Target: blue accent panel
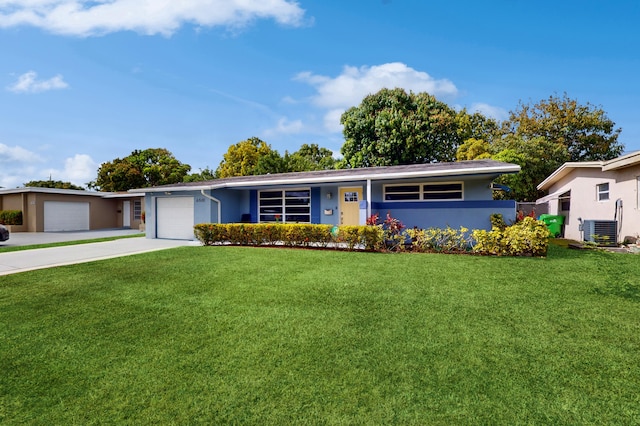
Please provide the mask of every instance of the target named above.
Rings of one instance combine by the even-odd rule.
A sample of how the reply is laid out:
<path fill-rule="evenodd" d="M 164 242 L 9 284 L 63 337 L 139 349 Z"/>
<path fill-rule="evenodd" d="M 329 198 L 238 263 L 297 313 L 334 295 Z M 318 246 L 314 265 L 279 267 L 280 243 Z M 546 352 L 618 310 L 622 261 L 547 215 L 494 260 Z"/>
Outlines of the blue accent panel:
<path fill-rule="evenodd" d="M 508 223 L 515 220 L 515 200 L 472 200 L 466 201 L 420 202 L 372 202 L 372 214 L 378 213 L 382 220 L 388 212 L 393 217 L 398 219 L 406 226 L 410 228 L 416 227 L 421 228 L 444 228 L 448 226 L 454 228 L 465 227 L 469 229 L 491 229 L 490 216 L 497 213 L 502 215 L 504 220 Z"/>
<path fill-rule="evenodd" d="M 257 190 L 250 190 L 250 206 L 251 222 L 254 223 L 258 223 L 258 195 Z"/>
<path fill-rule="evenodd" d="M 321 223 L 321 191 L 320 187 L 311 187 L 311 217 L 310 219 L 312 224 L 317 224 Z"/>
<path fill-rule="evenodd" d="M 471 201 L 441 201 L 419 202 L 372 202 L 372 208 L 383 210 L 386 209 L 440 209 L 489 208 L 515 208 L 516 204 L 514 200 L 475 200 Z"/>

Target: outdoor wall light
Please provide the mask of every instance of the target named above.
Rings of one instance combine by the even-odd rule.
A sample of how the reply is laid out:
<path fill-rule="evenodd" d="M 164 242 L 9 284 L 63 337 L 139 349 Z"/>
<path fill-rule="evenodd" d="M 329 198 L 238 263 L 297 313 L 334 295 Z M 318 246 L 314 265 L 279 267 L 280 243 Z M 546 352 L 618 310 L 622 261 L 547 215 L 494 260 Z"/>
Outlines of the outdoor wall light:
<path fill-rule="evenodd" d="M 163 194 L 167 195 L 171 195 L 171 192 L 167 191 Z"/>
<path fill-rule="evenodd" d="M 327 192 L 326 197 L 328 198 L 326 199 L 330 199 L 332 198 L 332 194 L 331 192 Z"/>

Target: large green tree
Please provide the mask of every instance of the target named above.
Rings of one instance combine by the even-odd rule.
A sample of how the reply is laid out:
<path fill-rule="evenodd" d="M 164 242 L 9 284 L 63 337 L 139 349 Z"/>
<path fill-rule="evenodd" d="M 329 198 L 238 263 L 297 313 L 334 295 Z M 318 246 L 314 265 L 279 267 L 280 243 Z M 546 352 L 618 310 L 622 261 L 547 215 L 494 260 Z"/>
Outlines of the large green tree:
<path fill-rule="evenodd" d="M 456 112 L 446 104 L 427 93 L 408 93 L 402 88 L 390 89 L 385 88 L 374 94 L 365 97 L 359 106 L 348 109 L 341 117 L 345 142 L 341 149 L 345 167 L 360 167 L 413 164 L 455 160 L 456 150 L 462 140 L 457 131 L 457 123 Z"/>
<path fill-rule="evenodd" d="M 617 141 L 621 128 L 615 128 L 615 124 L 607 115 L 604 110 L 589 103 L 581 104 L 576 100 L 571 98 L 565 93 L 563 97 L 551 96 L 534 104 L 519 104 L 515 111 L 511 111 L 507 120 L 502 123 L 501 136 L 512 135 L 532 140 L 537 137 L 542 137 L 565 147 L 568 154 L 568 161 L 583 161 L 606 160 L 614 158 L 621 154 L 624 147 Z"/>
<path fill-rule="evenodd" d="M 322 170 L 335 168 L 336 161 L 331 150 L 320 147 L 316 144 L 303 144 L 300 149 L 292 154 L 287 152 L 282 156 L 268 144 L 257 137 L 253 137 L 232 145 L 224 155 L 223 160 L 216 171 L 216 177 L 223 178 L 227 177 L 269 174 L 304 171 Z"/>
<path fill-rule="evenodd" d="M 196 182 L 207 181 L 215 179 L 215 171 L 211 169 L 208 166 L 204 169 L 200 169 L 200 172 L 190 173 L 183 178 L 183 182 Z"/>
<path fill-rule="evenodd" d="M 124 158 L 117 158 L 109 162 L 102 163 L 98 171 L 97 179 L 88 185 L 98 190 L 111 192 L 124 191 L 135 188 L 140 188 L 181 182 L 191 169 L 188 164 L 184 164 L 177 160 L 171 152 L 163 148 L 151 148 L 143 150 L 135 150 L 128 156 Z"/>
<path fill-rule="evenodd" d="M 499 123 L 495 119 L 485 116 L 479 112 L 469 113 L 465 108 L 456 113 L 456 122 L 458 135 L 461 141 L 465 142 L 470 139 L 481 140 L 488 142 L 491 142 L 495 137 L 500 127 Z"/>
<path fill-rule="evenodd" d="M 285 153 L 285 161 L 287 164 L 288 171 L 296 172 L 301 171 L 309 171 L 335 169 L 337 161 L 333 156 L 333 152 L 329 149 L 320 147 L 316 144 L 303 144 L 300 149 L 292 154 Z"/>
<path fill-rule="evenodd" d="M 237 176 L 246 176 L 276 172 L 282 167 L 278 158 L 281 156 L 275 152 L 267 143 L 256 137 L 255 136 L 230 146 L 227 151 L 223 156 L 223 159 L 216 171 L 216 177 L 223 178 Z M 268 164 L 274 160 L 277 164 L 274 165 Z M 259 167 L 260 159 L 264 159 L 262 163 Z M 274 167 L 276 170 L 271 171 L 270 167 Z"/>
<path fill-rule="evenodd" d="M 499 195 L 498 198 L 514 199 L 518 201 L 534 201 L 545 194 L 537 189 L 537 185 L 541 182 L 568 159 L 569 155 L 565 146 L 540 136 L 529 139 L 520 136 L 510 135 L 495 144 L 493 148 L 497 151 L 490 157 L 496 160 L 521 165 L 520 173 L 500 176 L 496 181 L 509 187 L 511 192 Z"/>
<path fill-rule="evenodd" d="M 58 181 L 48 180 L 40 180 L 36 181 L 30 181 L 24 184 L 25 187 L 37 187 L 46 188 L 67 189 L 80 190 L 84 190 L 85 188 L 75 185 L 69 182 Z"/>

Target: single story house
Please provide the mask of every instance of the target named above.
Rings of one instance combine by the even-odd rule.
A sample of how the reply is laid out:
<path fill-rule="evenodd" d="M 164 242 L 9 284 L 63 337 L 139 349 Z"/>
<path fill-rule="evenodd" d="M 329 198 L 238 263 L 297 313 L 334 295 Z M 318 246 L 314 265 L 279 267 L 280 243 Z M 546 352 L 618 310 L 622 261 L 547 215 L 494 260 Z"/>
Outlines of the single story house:
<path fill-rule="evenodd" d="M 10 230 L 14 232 L 37 232 L 78 231 L 117 228 L 138 228 L 142 221 L 142 206 L 143 196 L 139 194 L 102 192 L 34 187 L 25 187 L 13 189 L 0 189 L 0 210 L 17 210 L 22 211 L 23 225 L 11 225 Z"/>
<path fill-rule="evenodd" d="M 200 223 L 231 223 L 236 222 L 255 223 L 270 222 L 345 225 L 365 224 L 367 218 L 377 212 L 383 220 L 388 212 L 408 227 L 460 227 L 490 229 L 490 214 L 501 213 L 506 221 L 515 220 L 515 202 L 510 200 L 493 200 L 493 180 L 503 174 L 520 172 L 518 165 L 489 160 L 476 160 L 451 163 L 441 163 L 288 173 L 237 177 L 136 189 L 130 192 L 145 194 L 146 230 L 148 238 L 194 239 L 193 226 Z"/>
<path fill-rule="evenodd" d="M 637 237 L 640 232 L 640 150 L 608 161 L 570 162 L 564 164 L 538 185 L 538 189 L 548 191 L 549 195 L 535 201 L 539 205 L 547 204 L 548 214 L 564 216 L 564 237 L 580 241 L 591 241 L 606 236 L 609 241 L 614 243 L 621 242 L 627 237 Z"/>

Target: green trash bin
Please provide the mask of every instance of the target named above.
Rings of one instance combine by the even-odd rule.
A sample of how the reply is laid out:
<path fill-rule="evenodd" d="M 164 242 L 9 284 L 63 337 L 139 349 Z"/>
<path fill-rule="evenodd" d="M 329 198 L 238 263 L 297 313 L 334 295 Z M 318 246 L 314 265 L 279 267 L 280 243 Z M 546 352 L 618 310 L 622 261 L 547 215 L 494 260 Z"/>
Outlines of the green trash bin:
<path fill-rule="evenodd" d="M 539 220 L 543 221 L 547 227 L 552 237 L 558 237 L 562 235 L 562 225 L 563 227 L 565 217 L 560 215 L 555 215 L 543 214 L 539 216 Z"/>

